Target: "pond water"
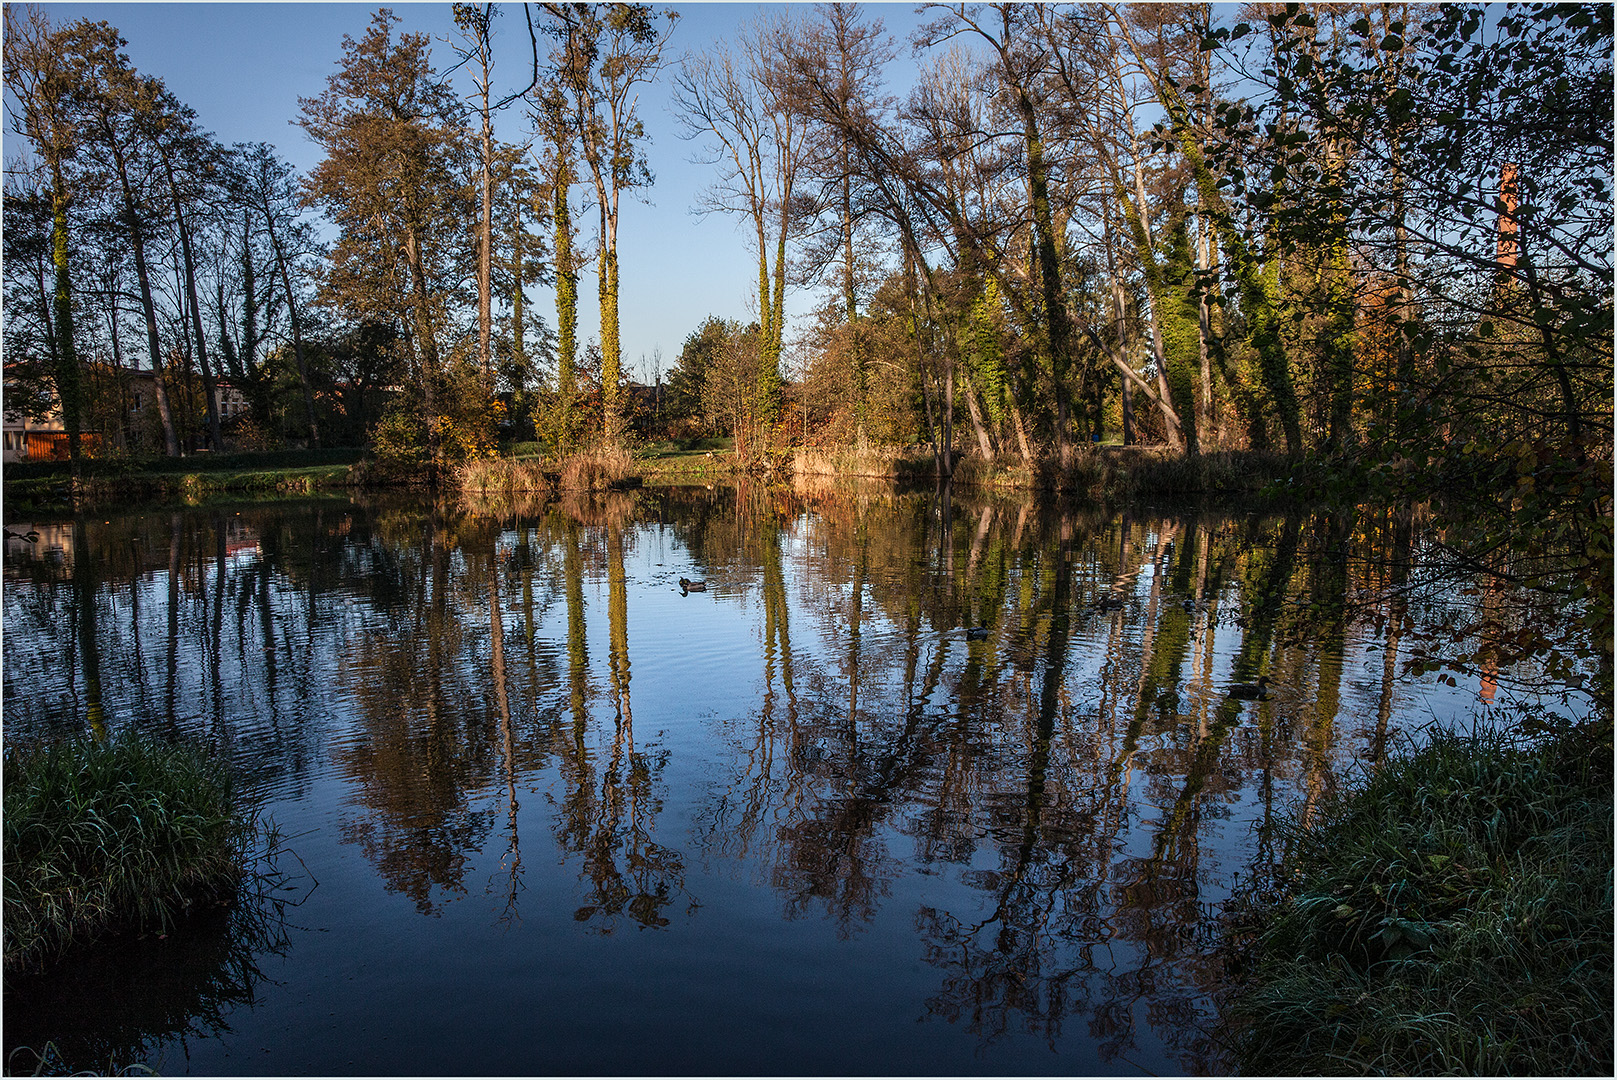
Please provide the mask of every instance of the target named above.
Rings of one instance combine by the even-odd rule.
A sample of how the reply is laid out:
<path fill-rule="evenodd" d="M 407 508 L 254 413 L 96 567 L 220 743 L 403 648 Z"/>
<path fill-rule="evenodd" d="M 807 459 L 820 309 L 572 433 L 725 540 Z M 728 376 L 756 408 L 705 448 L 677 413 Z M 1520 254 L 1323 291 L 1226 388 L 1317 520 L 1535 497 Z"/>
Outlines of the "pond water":
<path fill-rule="evenodd" d="M 51 977 L 7 980 L 5 1049 L 53 1040 L 76 1066 L 141 1060 L 165 1074 L 1106 1074 L 1218 1072 L 1225 1067 L 1209 1034 L 1221 968 L 1208 951 L 1211 921 L 1241 875 L 1273 856 L 1271 827 L 1433 721 L 1463 722 L 1496 688 L 1400 677 L 1409 632 L 1472 599 L 1448 589 L 1411 598 L 1406 587 L 1423 528 L 1385 514 L 1266 516 L 1158 508 L 1119 514 L 950 493 L 749 488 L 648 490 L 483 515 L 392 500 L 233 507 L 36 523 L 37 542 L 7 541 L 4 600 L 4 730 L 8 739 L 116 727 L 206 740 L 231 758 L 251 795 L 287 839 L 268 893 L 163 939 L 124 940 L 82 952 Z M 1265 674 L 1276 683 L 1263 701 L 1229 697 L 1229 686 Z"/>

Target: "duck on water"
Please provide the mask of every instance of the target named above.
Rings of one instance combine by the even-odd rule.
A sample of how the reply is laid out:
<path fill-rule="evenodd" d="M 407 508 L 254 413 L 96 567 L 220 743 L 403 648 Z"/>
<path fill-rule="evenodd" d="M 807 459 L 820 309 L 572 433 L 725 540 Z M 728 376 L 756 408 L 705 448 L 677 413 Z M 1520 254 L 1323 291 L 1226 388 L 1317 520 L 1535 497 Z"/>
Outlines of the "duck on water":
<path fill-rule="evenodd" d="M 1272 680 L 1266 675 L 1260 675 L 1255 683 L 1234 683 L 1227 690 L 1227 697 L 1244 700 L 1266 700 Z"/>

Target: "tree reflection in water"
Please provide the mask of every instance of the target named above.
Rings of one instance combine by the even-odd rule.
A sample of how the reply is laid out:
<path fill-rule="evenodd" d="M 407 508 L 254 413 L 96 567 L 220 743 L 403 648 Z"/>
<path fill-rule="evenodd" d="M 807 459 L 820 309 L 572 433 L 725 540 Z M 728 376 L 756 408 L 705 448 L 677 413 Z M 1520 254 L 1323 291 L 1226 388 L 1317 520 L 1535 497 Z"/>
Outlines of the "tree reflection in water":
<path fill-rule="evenodd" d="M 1313 807 L 1355 757 L 1379 759 L 1398 730 L 1398 652 L 1411 627 L 1461 601 L 1410 564 L 1427 524 L 1405 514 L 1235 516 L 1202 511 L 1120 515 L 953 492 L 792 490 L 740 482 L 733 490 L 671 489 L 496 508 L 385 502 L 198 512 L 72 524 L 54 549 L 7 559 L 6 733 L 41 734 L 127 724 L 211 740 L 240 762 L 258 796 L 300 800 L 333 780 L 340 833 L 418 913 L 437 915 L 476 889 L 492 897 L 492 922 L 519 925 L 535 881 L 588 933 L 674 927 L 721 872 L 766 887 L 784 919 L 826 923 L 850 945 L 897 917 L 913 936 L 880 948 L 925 961 L 934 977 L 913 1013 L 970 1029 L 985 1043 L 1030 1034 L 1050 1044 L 1081 1037 L 1106 1061 L 1129 1061 L 1149 1040 L 1188 1069 L 1213 1060 L 1201 1027 L 1218 976 L 1196 936 L 1248 857 L 1267 862 L 1277 810 Z M 1223 689 L 1263 674 L 1276 685 L 1266 701 L 1237 701 Z M 673 596 L 672 581 L 682 572 L 711 581 L 699 599 Z M 536 835 L 574 878 L 558 890 Z"/>

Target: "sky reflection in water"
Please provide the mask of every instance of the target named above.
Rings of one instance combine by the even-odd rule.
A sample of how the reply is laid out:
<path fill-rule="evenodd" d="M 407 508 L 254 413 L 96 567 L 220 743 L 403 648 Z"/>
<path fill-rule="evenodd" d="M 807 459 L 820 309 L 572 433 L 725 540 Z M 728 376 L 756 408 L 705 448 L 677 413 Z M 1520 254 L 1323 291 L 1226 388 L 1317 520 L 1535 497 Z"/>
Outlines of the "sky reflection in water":
<path fill-rule="evenodd" d="M 1222 1067 L 1205 1032 L 1220 971 L 1205 949 L 1210 916 L 1251 861 L 1271 858 L 1269 824 L 1278 812 L 1310 807 L 1357 764 L 1383 753 L 1399 732 L 1468 715 L 1493 688 L 1398 681 L 1399 636 L 1460 596 L 1384 604 L 1420 532 L 1385 515 L 1263 517 L 1151 510 L 1115 516 L 961 495 L 812 494 L 746 489 L 648 491 L 493 518 L 384 502 L 137 515 L 40 529 L 40 544 L 6 553 L 4 682 L 7 738 L 82 729 L 97 697 L 109 724 L 216 742 L 292 843 L 284 943 L 229 962 L 251 988 L 206 996 L 207 974 L 167 991 L 143 974 L 165 969 L 164 943 L 128 943 L 54 981 L 8 987 L 6 1047 L 53 1037 L 84 1059 L 143 1056 L 163 1073 L 1201 1073 Z M 1266 701 L 1234 701 L 1225 689 L 1263 672 L 1279 683 Z M 169 994 L 161 1024 L 124 1015 Z M 681 595 L 678 578 L 706 579 L 708 591 Z M 104 1010 L 86 1019 L 86 991 Z"/>

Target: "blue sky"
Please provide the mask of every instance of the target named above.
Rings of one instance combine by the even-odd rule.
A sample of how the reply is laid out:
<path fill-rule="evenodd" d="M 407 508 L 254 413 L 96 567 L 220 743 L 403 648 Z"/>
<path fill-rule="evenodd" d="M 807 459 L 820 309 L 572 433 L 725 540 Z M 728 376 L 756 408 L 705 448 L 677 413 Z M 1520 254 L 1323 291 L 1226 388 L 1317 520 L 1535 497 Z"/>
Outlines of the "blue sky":
<path fill-rule="evenodd" d="M 320 3 L 50 3 L 42 5 L 59 24 L 85 17 L 113 24 L 127 41 L 127 52 L 138 71 L 162 78 L 171 91 L 197 111 L 202 126 L 225 144 L 261 140 L 274 144 L 282 156 L 305 172 L 318 161 L 318 150 L 292 121 L 298 115 L 298 98 L 319 95 L 340 57 L 343 35 L 362 36 L 378 4 Z M 649 377 L 652 353 L 660 347 L 665 375 L 689 333 L 709 314 L 749 320 L 755 316 L 756 267 L 745 237 L 732 217 L 699 218 L 690 211 L 714 176 L 711 166 L 690 163 L 698 145 L 682 140 L 668 104 L 667 72 L 658 84 L 643 92 L 639 109 L 652 137 L 648 155 L 657 178 L 646 203 L 625 203 L 620 229 L 623 359 L 632 377 Z M 757 4 L 658 3 L 682 14 L 671 43 L 671 61 L 729 37 L 759 10 Z M 520 4 L 508 4 L 496 24 L 495 87 L 508 93 L 525 86 L 532 53 Z M 449 3 L 392 3 L 403 31 L 432 33 L 434 66 L 446 71 L 456 59 L 445 39 L 455 33 Z M 902 46 L 894 72 L 909 72 L 907 37 L 918 21 L 913 4 L 866 4 Z M 815 298 L 802 293 L 788 298 L 788 337 L 799 329 Z M 520 114 L 515 106 L 497 124 L 497 133 L 512 141 L 519 136 Z M 592 303 L 581 304 L 580 340 L 594 336 L 598 325 Z M 535 288 L 529 295 L 554 326 L 553 296 Z M 594 300 L 593 277 L 580 283 L 584 298 Z"/>

